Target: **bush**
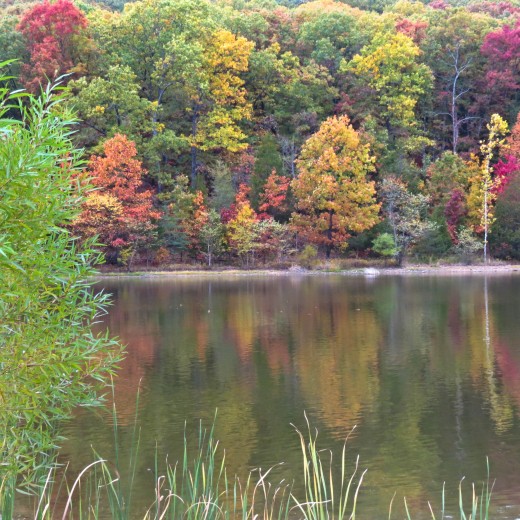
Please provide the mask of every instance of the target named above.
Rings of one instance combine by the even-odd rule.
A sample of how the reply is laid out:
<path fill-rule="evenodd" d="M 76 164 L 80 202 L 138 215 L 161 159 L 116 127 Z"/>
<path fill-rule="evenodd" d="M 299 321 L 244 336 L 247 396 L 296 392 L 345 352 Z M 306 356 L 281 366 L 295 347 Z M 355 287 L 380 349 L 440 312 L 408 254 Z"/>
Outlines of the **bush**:
<path fill-rule="evenodd" d="M 459 243 L 453 248 L 460 261 L 466 264 L 472 263 L 475 259 L 478 253 L 482 252 L 483 248 L 483 243 L 474 235 L 470 229 L 466 228 L 461 228 L 458 235 Z"/>
<path fill-rule="evenodd" d="M 104 310 L 106 295 L 92 292 L 92 264 L 99 258 L 93 249 L 93 240 L 81 244 L 67 229 L 81 204 L 84 187 L 75 187 L 73 182 L 80 164 L 78 151 L 72 147 L 69 137 L 72 118 L 58 106 L 62 99 L 53 96 L 50 88 L 38 98 L 26 96 L 25 103 L 17 105 L 17 100 L 22 94 L 11 95 L 0 87 L 0 245 L 0 454 L 0 485 L 21 476 L 31 479 L 35 468 L 48 461 L 55 447 L 57 421 L 69 416 L 72 409 L 78 405 L 92 405 L 98 402 L 95 389 L 110 376 L 117 358 L 118 346 L 105 335 L 94 335 L 90 327 Z"/>
<path fill-rule="evenodd" d="M 389 233 L 382 233 L 373 241 L 372 250 L 383 257 L 395 257 L 397 254 L 397 248 L 396 248 L 393 236 Z"/>
<path fill-rule="evenodd" d="M 304 248 L 298 257 L 298 261 L 301 266 L 310 269 L 314 268 L 316 266 L 318 255 L 318 251 L 316 247 L 308 244 Z"/>

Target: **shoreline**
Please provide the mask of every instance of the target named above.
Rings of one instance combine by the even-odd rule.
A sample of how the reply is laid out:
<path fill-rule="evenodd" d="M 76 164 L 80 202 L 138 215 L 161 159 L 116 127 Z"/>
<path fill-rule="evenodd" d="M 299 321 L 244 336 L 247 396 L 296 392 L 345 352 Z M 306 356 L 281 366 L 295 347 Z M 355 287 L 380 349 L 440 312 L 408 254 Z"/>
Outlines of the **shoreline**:
<path fill-rule="evenodd" d="M 375 277 L 379 276 L 447 276 L 500 275 L 515 275 L 520 274 L 520 264 L 486 265 L 453 265 L 431 266 L 416 264 L 411 264 L 401 267 L 367 267 L 344 269 L 320 269 L 310 270 L 302 268 L 276 269 L 252 269 L 224 268 L 212 270 L 163 270 L 159 269 L 146 271 L 99 271 L 94 278 L 132 278 L 201 277 L 224 276 L 238 277 L 243 276 L 310 276 L 333 275 Z"/>

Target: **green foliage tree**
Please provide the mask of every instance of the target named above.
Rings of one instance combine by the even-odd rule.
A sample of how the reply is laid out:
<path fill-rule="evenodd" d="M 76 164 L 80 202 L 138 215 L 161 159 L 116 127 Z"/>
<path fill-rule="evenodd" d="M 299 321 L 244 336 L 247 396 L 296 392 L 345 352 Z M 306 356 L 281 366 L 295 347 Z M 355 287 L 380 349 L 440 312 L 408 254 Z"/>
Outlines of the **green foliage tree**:
<path fill-rule="evenodd" d="M 200 231 L 200 239 L 203 253 L 206 258 L 209 267 L 211 267 L 213 262 L 214 257 L 223 251 L 225 243 L 225 228 L 221 221 L 220 215 L 213 209 L 206 210 L 206 219 Z"/>
<path fill-rule="evenodd" d="M 382 233 L 376 237 L 373 242 L 372 250 L 378 254 L 384 257 L 393 257 L 397 255 L 398 251 L 395 244 L 394 239 L 391 234 L 387 233 Z"/>
<path fill-rule="evenodd" d="M 11 95 L 4 89 L 0 90 L 0 261 L 0 457 L 0 486 L 16 476 L 30 479 L 33 471 L 51 458 L 56 446 L 56 428 L 60 420 L 68 417 L 75 406 L 97 404 L 96 389 L 103 385 L 114 369 L 119 347 L 105 334 L 97 335 L 90 329 L 107 304 L 106 296 L 92 291 L 92 264 L 98 260 L 91 239 L 80 244 L 67 228 L 79 210 L 86 187 L 75 188 L 73 180 L 80 166 L 80 153 L 73 148 L 70 139 L 72 115 L 63 109 L 62 98 L 51 95 L 53 91 L 48 87 L 39 98 L 25 97 L 23 104 L 16 105 L 21 94 Z M 18 115 L 18 121 L 5 116 L 9 108 Z"/>
<path fill-rule="evenodd" d="M 414 194 L 410 192 L 404 182 L 394 177 L 390 177 L 383 180 L 380 189 L 380 193 L 383 199 L 383 211 L 391 227 L 396 251 L 396 258 L 400 266 L 410 247 L 426 234 L 436 228 L 436 224 L 427 220 L 428 198 L 421 194 Z"/>
<path fill-rule="evenodd" d="M 258 210 L 260 200 L 260 196 L 264 188 L 266 182 L 270 174 L 274 171 L 281 176 L 283 169 L 283 163 L 278 144 L 275 137 L 271 132 L 263 135 L 256 151 L 255 161 L 251 181 L 251 202 L 254 208 Z"/>

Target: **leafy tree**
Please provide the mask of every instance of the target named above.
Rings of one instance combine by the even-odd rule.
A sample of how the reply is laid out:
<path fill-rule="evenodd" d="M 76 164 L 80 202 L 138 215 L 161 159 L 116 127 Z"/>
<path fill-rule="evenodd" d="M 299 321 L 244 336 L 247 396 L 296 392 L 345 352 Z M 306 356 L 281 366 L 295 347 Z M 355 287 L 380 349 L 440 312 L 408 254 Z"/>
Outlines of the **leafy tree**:
<path fill-rule="evenodd" d="M 423 236 L 436 228 L 436 224 L 427 220 L 428 198 L 421 194 L 412 194 L 403 181 L 395 177 L 388 177 L 383 180 L 381 184 L 380 193 L 383 200 L 383 211 L 391 227 L 396 251 L 397 251 L 396 258 L 399 264 L 401 264 L 410 247 L 414 244 Z"/>
<path fill-rule="evenodd" d="M 490 244 L 491 250 L 494 256 L 507 260 L 516 260 L 520 259 L 520 177 L 517 172 L 512 179 L 503 192 L 498 198 L 495 210 L 495 215 L 496 221 L 493 226 L 493 232 L 490 236 Z"/>
<path fill-rule="evenodd" d="M 88 48 L 90 42 L 84 35 L 84 31 L 87 26 L 87 20 L 81 11 L 69 0 L 57 0 L 53 4 L 46 0 L 40 4 L 37 4 L 23 15 L 18 28 L 25 38 L 30 55 L 29 63 L 22 67 L 22 80 L 26 88 L 32 91 L 37 91 L 39 87 L 65 73 L 81 70 L 80 63 L 80 48 Z"/>
<path fill-rule="evenodd" d="M 456 253 L 464 263 L 470 263 L 474 257 L 483 247 L 482 243 L 472 230 L 466 227 L 464 227 L 459 230 L 457 243 L 455 245 L 454 250 Z"/>
<path fill-rule="evenodd" d="M 213 209 L 209 209 L 206 214 L 205 221 L 200 230 L 200 240 L 204 254 L 207 260 L 208 266 L 211 268 L 214 257 L 224 250 L 225 242 L 225 228 L 221 221 L 220 215 Z"/>
<path fill-rule="evenodd" d="M 269 217 L 286 220 L 289 212 L 289 198 L 288 194 L 291 181 L 289 177 L 278 175 L 274 169 L 269 176 L 264 186 L 264 190 L 260 197 L 259 211 L 262 218 Z"/>
<path fill-rule="evenodd" d="M 367 179 L 367 175 L 374 170 L 374 159 L 370 154 L 370 146 L 362 142 L 361 136 L 354 130 L 347 116 L 329 118 L 321 126 L 318 132 L 306 141 L 297 162 L 300 175 L 291 183 L 295 199 L 295 211 L 292 216 L 292 222 L 299 234 L 311 243 L 324 246 L 327 258 L 335 248 L 344 249 L 352 232 L 360 232 L 373 226 L 378 220 L 379 205 L 375 201 L 375 184 Z"/>
<path fill-rule="evenodd" d="M 452 192 L 450 197 L 444 207 L 444 212 L 448 233 L 453 244 L 457 244 L 459 239 L 458 236 L 458 230 L 463 218 L 467 215 L 466 197 L 462 190 L 456 188 Z"/>
<path fill-rule="evenodd" d="M 79 405 L 92 405 L 99 403 L 95 390 L 101 388 L 112 373 L 120 348 L 104 334 L 98 335 L 91 328 L 105 308 L 106 297 L 91 289 L 92 264 L 98 259 L 91 239 L 80 244 L 66 228 L 76 216 L 85 195 L 85 187 L 74 188 L 73 179 L 81 165 L 79 151 L 74 149 L 69 138 L 74 118 L 63 107 L 61 97 L 51 97 L 52 89 L 48 87 L 39 98 L 25 96 L 23 105 L 16 109 L 18 120 L 5 116 L 9 106 L 12 110 L 21 94 L 11 95 L 1 87 L 0 92 L 0 275 L 0 413 L 0 481 L 4 487 L 17 478 L 30 481 L 36 468 L 52 461 L 57 441 L 57 426 Z"/>
<path fill-rule="evenodd" d="M 243 184 L 237 194 L 234 212 L 234 216 L 227 222 L 227 231 L 228 241 L 231 248 L 245 263 L 248 266 L 254 262 L 254 254 L 259 244 L 260 232 L 258 225 L 258 218 L 250 203 L 248 198 L 249 188 Z"/>
<path fill-rule="evenodd" d="M 247 145 L 244 141 L 246 137 L 239 124 L 250 117 L 250 106 L 246 99 L 246 91 L 243 87 L 244 81 L 239 75 L 247 70 L 249 57 L 253 44 L 242 37 L 236 37 L 227 30 L 218 30 L 213 35 L 204 51 L 203 70 L 203 83 L 197 82 L 193 87 L 191 95 L 191 178 L 192 188 L 195 184 L 198 166 L 197 159 L 197 150 L 210 151 L 221 149 L 234 153 L 245 149 Z"/>
<path fill-rule="evenodd" d="M 360 54 L 356 55 L 349 64 L 343 66 L 343 71 L 349 71 L 358 77 L 360 81 L 372 91 L 372 96 L 366 99 L 365 103 L 375 102 L 379 108 L 379 114 L 385 125 L 398 129 L 410 129 L 416 126 L 416 110 L 420 97 L 429 92 L 432 82 L 432 73 L 426 65 L 419 63 L 418 58 L 421 52 L 411 39 L 400 33 L 391 35 L 387 34 L 380 34 L 376 35 L 370 45 L 363 48 Z M 374 107 L 367 106 L 370 114 Z"/>
<path fill-rule="evenodd" d="M 182 261 L 182 254 L 189 249 L 190 241 L 185 225 L 186 221 L 190 223 L 194 209 L 195 194 L 189 190 L 189 180 L 187 176 L 180 175 L 176 179 L 172 180 L 169 184 L 158 196 L 164 207 L 163 215 L 159 224 L 159 243 L 173 253 L 180 253 Z"/>
<path fill-rule="evenodd" d="M 485 59 L 480 50 L 486 35 L 499 24 L 486 14 L 470 12 L 464 9 L 430 9 L 428 13 L 429 26 L 425 40 L 421 44 L 425 62 L 433 72 L 435 78 L 434 95 L 431 99 L 431 113 L 434 119 L 429 122 L 430 132 L 435 137 L 442 150 L 446 148 L 458 153 L 462 146 L 466 149 L 474 149 L 482 126 L 482 118 L 487 117 L 479 105 L 478 99 L 486 87 L 481 80 L 484 75 Z"/>
<path fill-rule="evenodd" d="M 20 73 L 20 69 L 22 62 L 26 62 L 29 57 L 22 34 L 16 29 L 19 21 L 19 15 L 2 12 L 0 7 L 0 49 L 2 49 L 2 60 L 4 60 L 4 69 L 9 78 L 3 78 L 10 86 L 12 90 L 16 89 Z"/>
<path fill-rule="evenodd" d="M 189 251 L 192 257 L 197 258 L 204 254 L 204 245 L 201 241 L 203 232 L 201 231 L 208 225 L 208 211 L 205 202 L 203 193 L 198 189 L 193 195 L 191 208 L 189 208 L 189 216 L 182 221 L 182 227 L 188 239 L 188 245 Z"/>
<path fill-rule="evenodd" d="M 494 170 L 492 162 L 495 157 L 499 152 L 505 141 L 503 137 L 507 132 L 508 128 L 506 121 L 501 118 L 498 114 L 493 114 L 487 127 L 489 134 L 487 141 L 481 143 L 481 149 L 482 159 L 478 172 L 472 179 L 469 197 L 469 203 L 470 207 L 469 214 L 480 217 L 480 229 L 483 233 L 483 250 L 484 262 L 487 262 L 488 252 L 488 235 L 494 220 L 493 208 L 497 197 L 497 188 L 498 184 L 502 179 L 492 175 Z"/>
<path fill-rule="evenodd" d="M 151 102 L 139 95 L 140 87 L 136 81 L 136 76 L 128 66 L 111 66 L 104 77 L 95 77 L 88 81 L 86 77 L 70 82 L 69 86 L 74 96 L 70 101 L 80 118 L 80 136 L 75 138 L 83 145 L 94 145 L 101 139 L 112 137 L 115 133 L 122 132 L 133 137 L 137 140 L 141 140 L 143 134 L 148 134 L 152 132 L 152 123 L 150 117 L 153 107 Z"/>
<path fill-rule="evenodd" d="M 394 238 L 391 234 L 387 233 L 382 233 L 375 238 L 374 242 L 373 240 L 372 250 L 378 254 L 384 257 L 393 257 L 397 256 L 398 250 L 395 244 Z"/>
<path fill-rule="evenodd" d="M 346 6 L 344 11 L 331 12 L 327 9 L 327 5 L 323 3 L 324 10 L 316 16 L 305 20 L 299 27 L 297 45 L 298 52 L 306 58 L 314 60 L 318 64 L 326 67 L 332 75 L 337 71 L 342 59 L 351 59 L 360 45 L 357 24 L 356 12 L 351 8 L 349 13 Z"/>
<path fill-rule="evenodd" d="M 520 21 L 517 21 L 514 27 L 505 25 L 496 31 L 491 32 L 486 35 L 480 51 L 487 59 L 484 81 L 480 102 L 485 105 L 488 112 L 495 111 L 503 111 L 508 106 L 514 110 L 518 110 L 518 101 L 515 97 L 520 86 Z"/>
<path fill-rule="evenodd" d="M 264 189 L 265 184 L 270 174 L 274 171 L 280 175 L 283 173 L 283 161 L 276 138 L 272 133 L 265 133 L 261 138 L 259 145 L 256 150 L 253 172 L 250 182 L 251 190 L 251 201 L 254 207 L 258 210 L 261 193 Z"/>
<path fill-rule="evenodd" d="M 465 193 L 469 188 L 469 182 L 471 171 L 466 162 L 460 157 L 452 152 L 446 152 L 427 168 L 427 174 L 426 191 L 430 198 L 430 202 L 432 206 L 442 208 L 450 198 L 454 190 L 459 190 Z"/>
<path fill-rule="evenodd" d="M 93 185 L 98 189 L 87 196 L 82 212 L 74 222 L 74 229 L 82 236 L 99 236 L 100 241 L 105 244 L 105 255 L 113 261 L 123 260 L 120 256 L 123 250 L 127 256 L 126 262 L 129 269 L 134 254 L 147 242 L 151 241 L 157 229 L 156 221 L 161 217 L 160 213 L 153 208 L 153 193 L 144 183 L 143 178 L 146 174 L 139 160 L 135 158 L 137 151 L 134 143 L 122 134 L 117 134 L 103 144 L 104 156 L 91 156 L 87 173 L 91 176 Z"/>
<path fill-rule="evenodd" d="M 507 141 L 508 152 L 515 158 L 520 161 L 520 112 L 517 116 L 516 121 L 511 130 L 511 134 L 508 136 Z"/>
<path fill-rule="evenodd" d="M 130 3 L 121 14 L 106 15 L 99 13 L 91 16 L 91 26 L 99 45 L 104 53 L 103 60 L 105 66 L 128 66 L 135 76 L 134 82 L 139 86 L 139 95 L 153 104 L 148 114 L 150 130 L 142 136 L 154 142 L 147 144 L 151 158 L 154 154 L 157 162 L 149 165 L 156 175 L 166 170 L 167 176 L 172 174 L 171 162 L 173 157 L 190 146 L 193 115 L 190 110 L 201 92 L 206 92 L 209 84 L 204 59 L 210 37 L 216 32 L 215 7 L 203 0 L 144 0 Z M 165 182 L 169 179 L 158 179 Z"/>

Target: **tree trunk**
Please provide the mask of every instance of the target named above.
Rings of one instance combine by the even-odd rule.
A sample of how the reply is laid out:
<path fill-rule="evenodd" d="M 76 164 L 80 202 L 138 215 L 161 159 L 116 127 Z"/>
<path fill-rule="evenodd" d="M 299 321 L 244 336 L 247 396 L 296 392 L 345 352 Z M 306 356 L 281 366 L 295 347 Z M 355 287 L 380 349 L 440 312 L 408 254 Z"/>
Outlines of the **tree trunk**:
<path fill-rule="evenodd" d="M 195 144 L 198 129 L 199 109 L 198 105 L 194 103 L 193 107 L 192 122 L 192 134 L 191 157 L 191 173 L 190 177 L 191 181 L 191 187 L 195 189 L 197 178 L 197 171 L 198 167 L 197 160 L 197 148 Z"/>
<path fill-rule="evenodd" d="M 333 221 L 333 211 L 329 211 L 329 226 L 327 230 L 327 235 L 328 243 L 326 247 L 326 258 L 329 259 L 330 257 L 333 245 L 332 241 Z"/>

